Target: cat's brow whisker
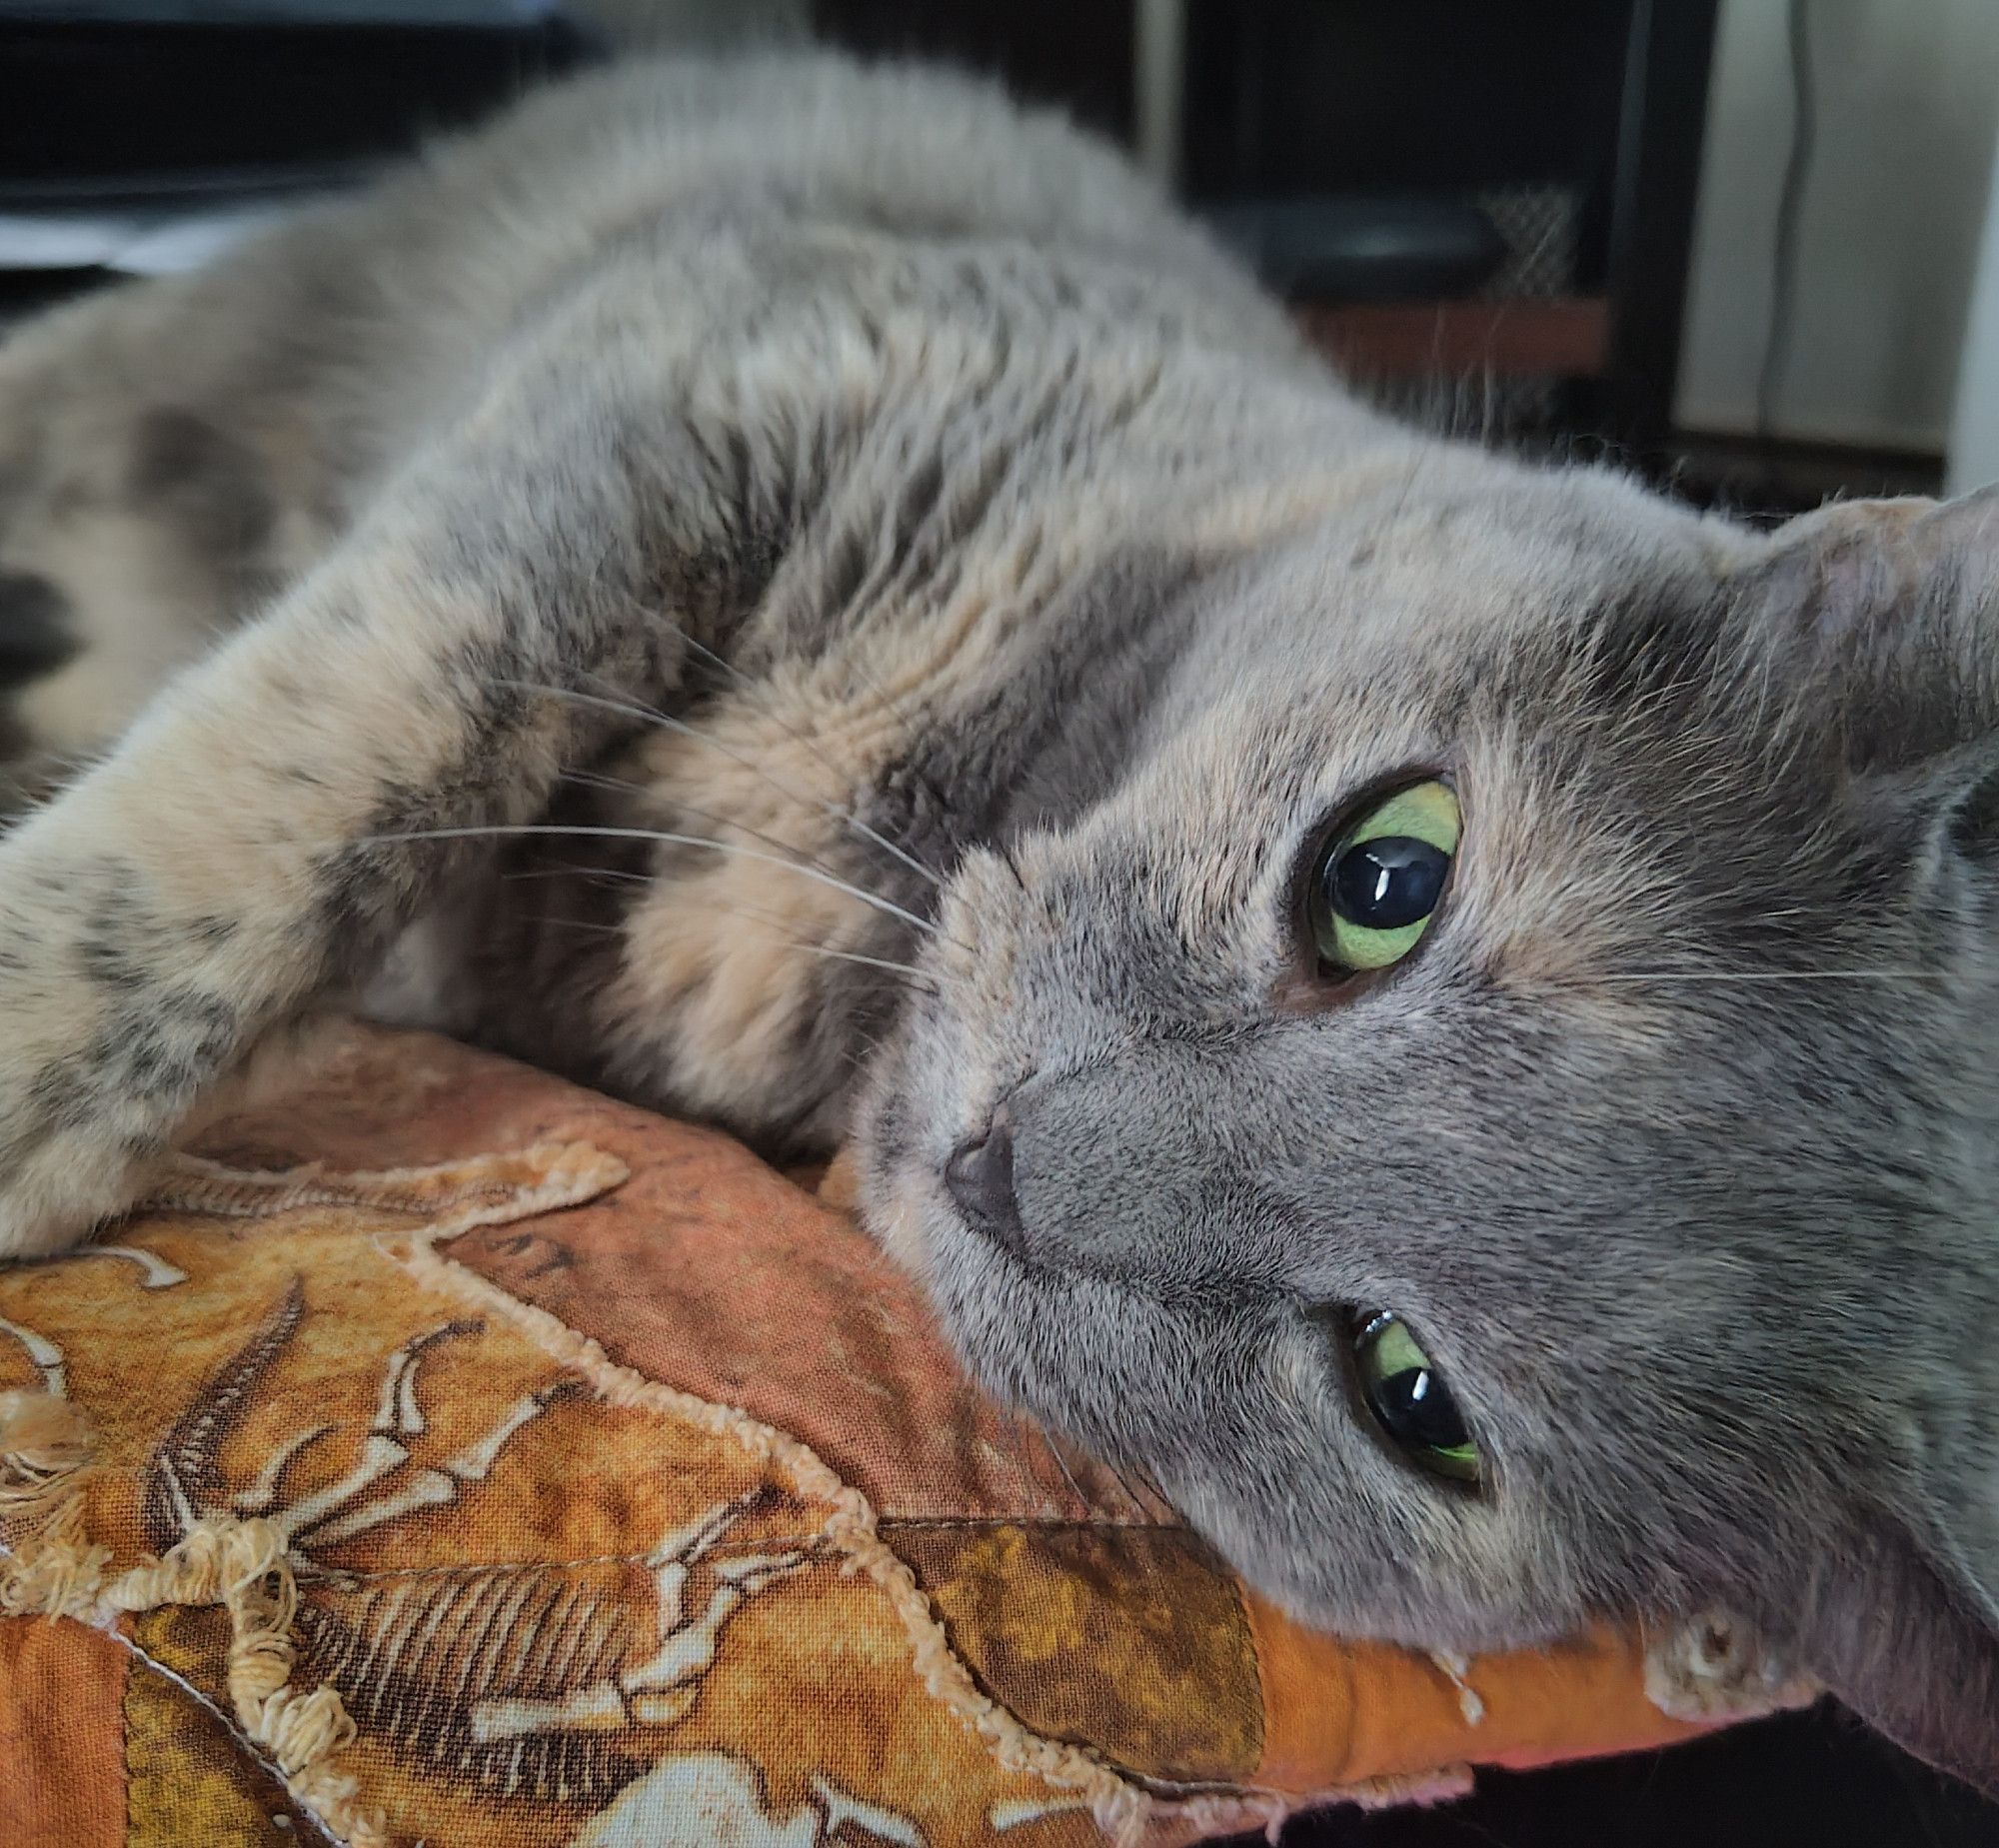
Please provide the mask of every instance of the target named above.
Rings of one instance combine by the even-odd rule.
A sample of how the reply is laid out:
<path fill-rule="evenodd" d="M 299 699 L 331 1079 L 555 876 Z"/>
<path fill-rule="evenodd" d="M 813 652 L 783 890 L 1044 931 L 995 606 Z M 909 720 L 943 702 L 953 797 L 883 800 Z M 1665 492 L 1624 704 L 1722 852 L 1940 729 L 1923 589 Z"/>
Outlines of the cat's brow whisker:
<path fill-rule="evenodd" d="M 1602 979 L 1631 982 L 1670 981 L 1744 983 L 1849 980 L 1938 980 L 1944 978 L 1939 971 L 1887 968 L 1883 969 L 1839 969 L 1796 971 L 1719 971 L 1683 970 L 1624 971 L 1607 975 Z"/>
<path fill-rule="evenodd" d="M 937 985 L 930 972 L 908 962 L 781 934 L 775 939 L 807 953 L 851 961 L 903 974 L 933 991 Z M 505 875 L 508 880 L 550 879 L 564 877 L 609 879 L 644 885 L 654 884 L 651 876 L 614 870 L 577 867 L 526 871 Z M 780 913 L 741 904 L 727 907 L 703 907 L 710 914 L 781 926 L 792 922 Z M 539 919 L 540 924 L 622 933 L 629 928 L 628 924 L 562 918 L 548 913 Z"/>
<path fill-rule="evenodd" d="M 831 874 L 825 863 L 779 839 L 733 818 L 676 801 L 675 808 L 682 814 L 708 821 L 720 828 L 735 829 L 779 852 L 790 854 L 797 863 Z M 592 772 L 575 771 L 563 773 L 564 780 L 599 788 L 641 795 L 646 793 L 642 785 L 630 781 Z M 629 876 L 642 879 L 646 876 Z"/>
<path fill-rule="evenodd" d="M 645 787 L 632 780 L 615 777 L 602 773 L 575 769 L 561 772 L 560 781 L 589 788 L 616 792 L 623 794 L 646 795 Z"/>
<path fill-rule="evenodd" d="M 790 844 L 732 818 L 685 804 L 677 804 L 681 813 L 705 820 L 722 829 L 734 829 L 764 843 L 771 848 L 790 855 L 798 865 L 814 869 L 833 877 L 833 870 L 812 856 L 792 848 Z M 933 924 L 934 931 L 968 953 L 974 953 L 971 946 L 939 924 Z"/>
<path fill-rule="evenodd" d="M 1044 1429 L 1036 1423 L 1034 1428 L 1043 1446 L 1053 1461 L 1077 1502 L 1087 1510 L 1093 1505 L 1076 1480 L 1057 1447 Z"/>
<path fill-rule="evenodd" d="M 831 873 L 824 863 L 778 839 L 735 819 L 683 803 L 675 803 L 681 813 L 709 821 L 719 827 L 736 829 L 778 851 L 791 854 L 798 863 Z M 634 782 L 593 772 L 574 771 L 563 773 L 564 780 L 594 787 L 639 795 L 647 794 L 642 786 Z M 953 935 L 951 940 L 970 953 L 972 947 Z"/>
<path fill-rule="evenodd" d="M 1155 1478 L 1149 1474 L 1141 1474 L 1140 1479 L 1152 1496 L 1160 1512 L 1167 1518 L 1176 1520 L 1180 1518 L 1179 1511 Z"/>
<path fill-rule="evenodd" d="M 720 840 L 665 831 L 604 826 L 541 824 L 503 824 L 386 832 L 362 838 L 369 844 L 479 838 L 589 838 L 630 840 L 708 850 L 782 868 L 846 894 L 929 934 L 944 936 L 937 924 L 829 873 L 799 861 Z"/>
<path fill-rule="evenodd" d="M 1133 1486 L 1132 1475 L 1136 1473 L 1135 1466 L 1099 1457 L 1100 1462 L 1117 1483 L 1122 1494 L 1136 1512 L 1148 1519 L 1156 1518 L 1156 1510 L 1141 1491 Z"/>
<path fill-rule="evenodd" d="M 1155 1517 L 1162 1511 L 1169 1516 L 1175 1512 L 1170 1501 L 1151 1474 L 1142 1464 L 1127 1458 L 1121 1465 L 1118 1472 L 1120 1482 L 1125 1483 L 1127 1494 L 1130 1490 L 1126 1474 L 1135 1479 L 1145 1495 L 1133 1495 L 1134 1503 L 1147 1515 Z"/>
<path fill-rule="evenodd" d="M 846 664 L 882 702 L 900 727 L 911 734 L 915 731 L 892 692 L 879 681 L 856 652 Z M 928 774 L 918 771 L 915 779 L 937 805 L 940 813 L 948 817 L 954 814 L 953 808 Z M 1014 877 L 1018 880 L 1018 869 L 1014 867 Z"/>
<path fill-rule="evenodd" d="M 1029 1436 L 1038 1443 L 1053 1462 L 1077 1502 L 1086 1509 L 1092 1506 L 1089 1497 L 1085 1495 L 1043 1427 L 1016 1407 L 1008 1406 L 1005 1413 L 1014 1430 L 1016 1444 L 1020 1446 L 1030 1474 L 1037 1475 L 1030 1460 L 1032 1448 Z"/>
<path fill-rule="evenodd" d="M 501 876 L 506 882 L 560 879 L 572 879 L 582 881 L 609 881 L 651 886 L 655 876 L 626 870 L 578 865 L 559 866 L 511 871 Z"/>
<path fill-rule="evenodd" d="M 1119 1465 L 1102 1458 L 1097 1458 L 1099 1463 L 1117 1484 L 1119 1491 L 1132 1508 L 1142 1515 L 1150 1516 L 1151 1510 Z"/>
<path fill-rule="evenodd" d="M 756 774 L 793 801 L 818 808 L 858 836 L 886 852 L 941 891 L 946 881 L 934 870 L 862 820 L 852 806 L 845 806 L 826 798 L 794 790 L 772 775 L 767 768 L 729 749 L 707 732 L 672 719 L 647 706 L 630 709 L 677 729 Z M 783 718 L 765 707 L 765 715 L 816 756 L 823 767 L 839 775 L 823 748 L 799 735 Z M 683 640 L 713 660 L 723 660 L 688 637 Z M 721 663 L 741 678 L 742 673 L 725 662 Z"/>
<path fill-rule="evenodd" d="M 899 973 L 908 977 L 917 985 L 934 989 L 935 983 L 929 974 L 915 965 L 892 959 L 793 938 L 783 939 L 791 946 L 804 952 L 847 961 Z"/>

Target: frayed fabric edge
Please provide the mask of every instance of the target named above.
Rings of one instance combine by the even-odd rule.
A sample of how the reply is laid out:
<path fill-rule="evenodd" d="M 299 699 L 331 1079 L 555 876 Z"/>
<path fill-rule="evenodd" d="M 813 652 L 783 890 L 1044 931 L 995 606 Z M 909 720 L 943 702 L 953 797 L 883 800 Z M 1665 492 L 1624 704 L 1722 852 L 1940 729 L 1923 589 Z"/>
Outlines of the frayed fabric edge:
<path fill-rule="evenodd" d="M 331 1683 L 305 1691 L 291 1686 L 298 1593 L 283 1531 L 268 1520 L 216 1514 L 205 1517 L 165 1555 L 113 1573 L 111 1549 L 87 1538 L 84 1484 L 96 1456 L 87 1416 L 79 1405 L 54 1393 L 8 1392 L 0 1401 L 0 1616 L 64 1618 L 107 1629 L 125 1616 L 170 1606 L 222 1606 L 231 1624 L 225 1683 L 238 1725 L 298 1802 L 345 1848 L 392 1848 L 383 1813 L 360 1805 L 358 1781 L 339 1766 L 359 1731 Z M 453 1236 L 482 1224 L 506 1222 L 581 1203 L 619 1185 L 630 1172 L 620 1159 L 582 1142 L 567 1142 L 428 1166 L 367 1172 L 333 1172 L 319 1165 L 261 1173 L 182 1156 L 148 1207 L 226 1217 L 255 1217 L 315 1205 L 361 1206 L 436 1215 L 426 1236 Z"/>
<path fill-rule="evenodd" d="M 1705 1725 L 1730 1723 L 1812 1704 L 1825 1690 L 1772 1645 L 1751 1625 L 1729 1612 L 1713 1610 L 1677 1622 L 1644 1639 L 1644 1686 L 1649 1702 L 1670 1717 Z"/>
<path fill-rule="evenodd" d="M 0 1615 L 72 1620 L 109 1629 L 123 1617 L 169 1606 L 222 1606 L 231 1626 L 225 1681 L 238 1727 L 274 1768 L 290 1795 L 348 1848 L 389 1848 L 390 1840 L 382 1814 L 360 1805 L 357 1781 L 339 1763 L 358 1732 L 337 1691 L 328 1684 L 304 1691 L 290 1684 L 297 1651 L 290 1635 L 299 1598 L 283 1535 L 269 1520 L 207 1516 L 165 1555 L 113 1573 L 110 1549 L 87 1539 L 84 1496 L 79 1486 L 0 1559 Z M 0 1469 L 11 1469 L 19 1455 L 19 1425 L 28 1424 L 27 1441 L 49 1414 L 30 1394 L 16 1394 L 0 1414 Z M 71 1405 L 70 1428 L 82 1417 Z"/>

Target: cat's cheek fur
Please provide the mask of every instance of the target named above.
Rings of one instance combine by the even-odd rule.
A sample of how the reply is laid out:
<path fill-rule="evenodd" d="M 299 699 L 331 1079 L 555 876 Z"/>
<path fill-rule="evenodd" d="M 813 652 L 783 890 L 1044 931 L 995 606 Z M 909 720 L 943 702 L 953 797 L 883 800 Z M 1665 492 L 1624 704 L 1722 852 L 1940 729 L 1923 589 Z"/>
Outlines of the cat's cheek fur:
<path fill-rule="evenodd" d="M 940 913 L 949 934 L 931 947 L 924 965 L 941 980 L 938 996 L 916 1003 L 873 1064 L 856 1124 L 861 1206 L 870 1229 L 923 1281 L 962 1356 L 987 1389 L 1082 1445 L 1148 1472 L 1178 1509 L 1264 1594 L 1308 1621 L 1425 1646 L 1477 1649 L 1543 1642 L 1586 1621 L 1590 1600 L 1567 1538 L 1539 1516 L 1532 1487 L 1498 1504 L 1424 1477 L 1365 1425 L 1330 1337 L 1281 1295 L 1223 1296 L 1094 1268 L 1080 1248 L 1040 1263 L 1030 1251 L 1003 1251 L 962 1219 L 941 1179 L 952 1149 L 983 1127 L 998 1095 L 1046 1063 L 1019 1031 L 1021 938 L 1008 926 L 1049 920 L 1038 904 L 991 867 L 976 865 Z M 1081 1061 L 1080 1083 L 1102 1051 L 1070 1024 L 1056 1057 Z M 1153 1191 L 1157 1180 L 1137 1147 L 1117 1189 L 1127 1197 Z M 1227 1244 L 1226 1227 L 1187 1223 L 1187 1240 L 1217 1251 Z M 968 956 L 953 939 L 984 920 L 991 953 Z"/>

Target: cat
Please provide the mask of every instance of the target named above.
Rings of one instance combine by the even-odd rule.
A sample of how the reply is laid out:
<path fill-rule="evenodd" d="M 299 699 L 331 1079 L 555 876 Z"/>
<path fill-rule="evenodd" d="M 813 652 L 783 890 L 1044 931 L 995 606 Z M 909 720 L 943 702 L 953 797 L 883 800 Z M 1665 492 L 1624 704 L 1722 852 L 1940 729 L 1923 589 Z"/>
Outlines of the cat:
<path fill-rule="evenodd" d="M 359 197 L 307 211 L 198 273 L 104 292 L 18 331 L 0 350 L 0 640 L 16 821 L 0 842 L 0 1253 L 51 1253 L 132 1201 L 171 1145 L 340 1004 L 445 1027 L 798 1156 L 853 1138 L 868 1221 L 924 1277 L 966 1359 L 997 1392 L 1154 1481 L 1256 1586 L 1310 1620 L 1437 1649 L 1536 1643 L 1607 1615 L 1731 1612 L 1896 1739 L 1989 1791 L 1999 1779 L 1999 503 L 1839 505 L 1770 533 L 1684 509 L 1607 470 L 1532 466 L 1399 427 L 1347 392 L 1247 276 L 1107 148 L 971 80 L 806 57 L 635 65 L 552 90 Z"/>

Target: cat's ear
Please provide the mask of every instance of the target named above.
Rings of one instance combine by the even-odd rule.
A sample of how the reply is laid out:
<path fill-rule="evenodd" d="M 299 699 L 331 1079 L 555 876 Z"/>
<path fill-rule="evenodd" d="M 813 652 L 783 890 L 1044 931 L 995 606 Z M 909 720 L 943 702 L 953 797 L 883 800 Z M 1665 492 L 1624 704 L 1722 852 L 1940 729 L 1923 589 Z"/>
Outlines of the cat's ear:
<path fill-rule="evenodd" d="M 1999 1608 L 1940 1565 L 1899 1520 L 1879 1515 L 1852 1531 L 1845 1545 L 1831 1550 L 1806 1599 L 1797 1644 L 1806 1669 L 1857 1716 L 1907 1750 L 1985 1792 L 1999 1797 Z"/>
<path fill-rule="evenodd" d="M 1804 710 L 1842 756 L 1862 798 L 1927 838 L 1938 852 L 1999 866 L 1999 487 L 1946 503 L 1915 499 L 1837 503 L 1792 521 L 1771 536 L 1770 552 L 1750 573 L 1753 603 L 1774 663 Z"/>

